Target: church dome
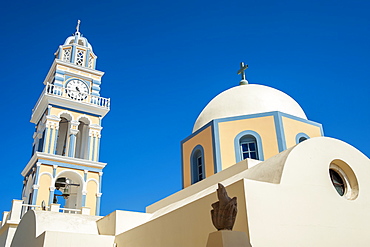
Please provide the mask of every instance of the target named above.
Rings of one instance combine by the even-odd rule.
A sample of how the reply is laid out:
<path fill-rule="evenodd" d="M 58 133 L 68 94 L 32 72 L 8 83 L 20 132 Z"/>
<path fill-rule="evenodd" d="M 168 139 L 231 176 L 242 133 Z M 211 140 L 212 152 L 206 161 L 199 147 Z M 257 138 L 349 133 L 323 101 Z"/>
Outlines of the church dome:
<path fill-rule="evenodd" d="M 193 133 L 209 122 L 215 119 L 253 114 L 263 113 L 267 112 L 278 111 L 292 115 L 300 118 L 307 119 L 307 118 L 303 110 L 295 100 L 285 93 L 271 87 L 255 84 L 248 84 L 246 85 L 240 85 L 229 89 L 221 93 L 211 100 L 199 115 L 193 127 Z"/>

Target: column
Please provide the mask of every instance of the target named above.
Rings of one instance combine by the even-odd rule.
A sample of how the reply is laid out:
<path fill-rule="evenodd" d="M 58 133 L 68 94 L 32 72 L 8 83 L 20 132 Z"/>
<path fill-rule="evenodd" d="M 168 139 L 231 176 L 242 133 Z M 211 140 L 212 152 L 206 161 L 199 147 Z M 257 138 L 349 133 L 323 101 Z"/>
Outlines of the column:
<path fill-rule="evenodd" d="M 50 134 L 50 130 L 47 124 L 45 127 L 45 128 L 44 132 L 45 130 L 44 138 L 42 142 L 42 152 L 43 152 L 47 153 L 48 151 L 46 144 L 47 144 L 48 137 L 51 133 Z"/>
<path fill-rule="evenodd" d="M 53 154 L 54 153 L 52 149 L 53 146 L 54 148 L 54 144 L 52 143 L 54 131 L 54 128 L 53 123 L 48 121 L 47 123 L 49 131 L 48 144 L 47 148 L 46 146 L 47 153 Z"/>
<path fill-rule="evenodd" d="M 36 168 L 35 167 L 32 169 L 36 169 L 35 173 L 35 177 L 33 186 L 32 187 L 33 190 L 32 205 L 35 205 L 36 203 L 38 191 L 39 186 L 38 184 L 39 176 L 39 172 L 41 164 L 41 162 L 37 162 L 36 164 Z"/>
<path fill-rule="evenodd" d="M 49 205 L 53 204 L 54 198 L 55 189 L 54 185 L 49 187 L 50 192 L 49 197 Z M 53 165 L 53 174 L 52 174 L 54 181 L 56 177 L 56 170 L 58 167 L 57 165 Z"/>
<path fill-rule="evenodd" d="M 56 154 L 57 146 L 58 139 L 59 129 L 59 123 L 55 128 L 55 136 L 54 141 L 53 154 Z"/>
<path fill-rule="evenodd" d="M 99 216 L 100 214 L 100 206 L 102 193 L 97 193 L 96 196 L 97 197 L 96 204 L 96 216 Z"/>
<path fill-rule="evenodd" d="M 75 63 L 76 47 L 73 43 L 72 45 L 72 49 L 70 62 L 73 63 Z"/>
<path fill-rule="evenodd" d="M 88 170 L 84 170 L 84 180 L 85 188 L 83 189 L 86 189 L 82 191 L 82 207 L 85 207 L 86 205 L 86 197 L 87 193 L 86 188 L 87 190 L 86 186 L 87 186 L 86 182 L 87 180 Z"/>
<path fill-rule="evenodd" d="M 53 201 L 54 199 L 54 195 L 55 187 L 54 186 L 50 186 L 49 188 L 50 192 L 49 197 L 49 204 L 47 205 L 50 205 L 54 203 Z"/>
<path fill-rule="evenodd" d="M 98 161 L 99 155 L 99 151 L 100 139 L 101 135 L 100 135 L 102 128 L 100 125 L 94 124 L 92 125 L 90 125 L 89 138 L 89 148 L 90 146 L 89 155 L 89 160 L 96 161 Z"/>
<path fill-rule="evenodd" d="M 100 134 L 97 136 L 96 143 L 96 157 L 95 161 L 99 161 L 100 146 L 100 139 L 101 135 Z"/>
<path fill-rule="evenodd" d="M 92 138 L 90 134 L 90 130 L 89 133 L 87 145 L 88 145 L 87 148 L 88 146 L 87 151 L 87 158 L 88 160 L 92 160 L 90 153 L 91 149 L 91 142 Z"/>
<path fill-rule="evenodd" d="M 73 157 L 75 156 L 76 140 L 76 136 L 78 133 L 78 128 L 79 122 L 74 120 L 72 122 L 71 120 L 70 135 L 69 146 L 68 155 L 69 157 Z"/>
<path fill-rule="evenodd" d="M 86 52 L 85 57 L 86 55 L 85 59 L 85 63 L 84 67 L 90 68 L 89 67 L 89 63 L 90 49 L 87 49 Z"/>
<path fill-rule="evenodd" d="M 58 117 L 53 115 L 49 115 L 45 117 L 47 118 L 47 120 L 45 126 L 46 124 L 46 128 L 50 131 L 47 132 L 49 132 L 48 136 L 44 136 L 49 140 L 47 141 L 48 147 L 44 146 L 45 153 L 46 152 L 51 154 L 55 154 L 56 150 L 57 136 L 58 138 L 59 121 L 62 120 Z"/>
<path fill-rule="evenodd" d="M 97 198 L 96 203 L 96 215 L 99 216 L 100 214 L 100 207 L 102 192 L 101 194 L 102 182 L 102 178 L 103 172 L 99 172 L 99 191 L 96 195 Z"/>

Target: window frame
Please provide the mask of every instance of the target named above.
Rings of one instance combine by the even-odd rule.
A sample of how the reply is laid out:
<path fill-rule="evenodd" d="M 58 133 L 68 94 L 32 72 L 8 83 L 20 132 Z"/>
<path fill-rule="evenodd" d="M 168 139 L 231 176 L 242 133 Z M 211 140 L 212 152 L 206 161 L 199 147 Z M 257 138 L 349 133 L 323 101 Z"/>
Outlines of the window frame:
<path fill-rule="evenodd" d="M 260 136 L 257 132 L 250 130 L 245 130 L 236 135 L 236 137 L 234 139 L 234 146 L 236 162 L 237 163 L 245 159 L 243 159 L 242 147 L 241 147 L 243 140 L 243 138 L 247 138 L 245 137 L 250 136 L 255 139 L 256 147 L 257 160 L 264 161 L 264 155 L 262 145 L 262 140 Z"/>
<path fill-rule="evenodd" d="M 190 160 L 191 178 L 191 184 L 197 183 L 198 182 L 206 178 L 205 167 L 205 163 L 204 150 L 202 146 L 200 145 L 198 145 L 194 147 L 190 156 Z M 201 170 L 202 172 L 200 175 L 199 170 L 199 165 L 198 161 L 200 157 L 201 159 Z M 201 179 L 199 176 L 201 175 Z"/>
<path fill-rule="evenodd" d="M 295 138 L 296 142 L 296 144 L 298 144 L 304 141 L 304 140 L 300 141 L 301 138 L 306 138 L 305 140 L 307 140 L 311 138 L 306 134 L 302 132 L 300 133 L 298 133 Z"/>
<path fill-rule="evenodd" d="M 247 158 L 251 158 L 252 154 L 251 156 L 251 153 L 255 153 L 256 158 L 258 161 L 258 153 L 257 142 L 254 136 L 248 135 L 244 135 L 240 140 L 240 148 L 241 158 L 242 160 L 246 159 L 245 157 L 244 159 L 244 154 L 249 154 L 247 155 L 251 157 L 247 157 Z M 255 150 L 251 150 L 250 148 L 250 144 L 254 144 L 255 146 Z M 245 144 L 247 144 L 248 151 L 244 151 L 243 146 Z"/>

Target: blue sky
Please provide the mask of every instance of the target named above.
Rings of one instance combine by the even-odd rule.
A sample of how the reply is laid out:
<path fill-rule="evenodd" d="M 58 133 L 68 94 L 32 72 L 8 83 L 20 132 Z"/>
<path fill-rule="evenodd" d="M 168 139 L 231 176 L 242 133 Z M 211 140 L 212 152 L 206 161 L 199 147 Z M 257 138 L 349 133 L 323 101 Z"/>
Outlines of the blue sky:
<path fill-rule="evenodd" d="M 106 72 L 102 80 L 101 96 L 111 98 L 111 111 L 103 120 L 100 161 L 109 163 L 104 172 L 103 181 L 102 214 L 107 214 L 116 209 L 143 211 L 146 206 L 181 189 L 180 150 L 180 141 L 190 135 L 195 120 L 205 105 L 217 94 L 238 84 L 240 78 L 236 73 L 242 60 L 249 65 L 247 76 L 249 82 L 274 87 L 290 95 L 301 105 L 309 119 L 323 124 L 325 135 L 346 141 L 370 157 L 369 73 L 370 41 L 370 1 L 323 0 L 319 1 L 279 1 L 263 0 L 259 1 L 146 1 L 61 1 L 9 1 L 3 4 L 0 13 L 1 48 L 2 124 L 1 165 L 2 169 L 0 210 L 9 210 L 13 198 L 21 199 L 22 177 L 20 173 L 30 158 L 34 125 L 29 122 L 31 111 L 43 88 L 43 81 L 53 61 L 53 54 L 69 35 L 74 33 L 77 19 L 81 19 L 81 33 L 89 40 L 98 56 L 97 69 Z"/>

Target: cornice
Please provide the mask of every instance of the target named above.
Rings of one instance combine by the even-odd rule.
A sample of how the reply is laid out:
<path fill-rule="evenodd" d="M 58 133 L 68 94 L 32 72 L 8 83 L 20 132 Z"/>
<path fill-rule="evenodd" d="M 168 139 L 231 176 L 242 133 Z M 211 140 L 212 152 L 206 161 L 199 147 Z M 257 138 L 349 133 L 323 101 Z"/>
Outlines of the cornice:
<path fill-rule="evenodd" d="M 108 163 L 105 163 L 93 161 L 82 159 L 65 156 L 56 155 L 43 153 L 41 152 L 35 152 L 26 166 L 21 173 L 22 176 L 26 176 L 28 172 L 38 160 L 44 159 L 45 160 L 49 160 L 62 163 L 77 165 L 95 168 L 99 169 L 103 169 L 107 164 Z"/>
<path fill-rule="evenodd" d="M 49 78 L 54 74 L 56 70 L 56 66 L 59 65 L 65 66 L 76 70 L 79 70 L 86 73 L 90 73 L 101 77 L 102 76 L 106 73 L 98 70 L 80 66 L 67 62 L 65 62 L 59 59 L 54 59 L 54 60 L 43 82 L 44 85 L 46 85 L 48 81 Z"/>
<path fill-rule="evenodd" d="M 36 124 L 39 120 L 44 112 L 50 104 L 60 106 L 60 107 L 92 114 L 97 115 L 103 117 L 108 113 L 110 109 L 106 107 L 102 107 L 97 105 L 90 104 L 83 102 L 76 101 L 66 98 L 59 97 L 54 95 L 50 95 L 42 93 L 36 105 L 32 114 L 30 122 L 34 123 Z"/>

